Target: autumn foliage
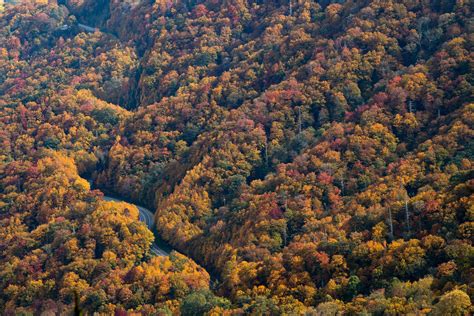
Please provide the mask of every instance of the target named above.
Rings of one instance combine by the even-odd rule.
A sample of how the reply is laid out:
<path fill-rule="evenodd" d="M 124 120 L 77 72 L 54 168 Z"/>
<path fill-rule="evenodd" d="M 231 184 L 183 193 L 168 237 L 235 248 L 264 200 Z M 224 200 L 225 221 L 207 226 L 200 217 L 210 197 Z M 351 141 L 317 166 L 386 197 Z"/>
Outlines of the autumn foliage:
<path fill-rule="evenodd" d="M 212 1 L 83 1 L 66 1 L 66 5 L 23 5 L 0 12 L 0 162 L 1 287 L 0 306 L 10 313 L 72 309 L 76 296 L 85 311 L 197 315 L 243 314 L 270 315 L 402 314 L 465 315 L 472 313 L 474 200 L 473 159 L 474 114 L 472 66 L 471 5 L 466 1 Z M 83 178 L 90 178 L 97 188 L 153 208 L 158 236 L 178 251 L 165 258 L 152 257 L 149 248 L 154 236 L 138 220 L 137 209 L 128 203 L 104 202 Z M 101 31 L 86 33 L 78 27 L 77 21 L 99 27 Z M 211 293 L 209 272 L 214 278 Z"/>

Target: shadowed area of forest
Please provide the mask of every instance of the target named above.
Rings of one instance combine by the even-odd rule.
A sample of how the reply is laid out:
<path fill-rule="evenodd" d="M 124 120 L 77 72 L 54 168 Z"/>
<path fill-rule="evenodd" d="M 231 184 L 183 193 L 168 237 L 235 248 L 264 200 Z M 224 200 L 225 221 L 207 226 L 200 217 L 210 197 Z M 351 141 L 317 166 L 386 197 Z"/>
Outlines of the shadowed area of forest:
<path fill-rule="evenodd" d="M 46 4 L 30 3 L 7 6 L 0 19 L 0 308 L 8 314 L 71 313 L 76 305 L 87 313 L 181 315 L 398 315 L 468 315 L 472 312 L 474 200 L 473 159 L 473 98 L 472 9 L 468 1 L 312 1 L 302 0 L 268 1 L 107 1 L 80 0 Z M 140 219 L 140 210 L 131 203 L 104 200 L 101 191 L 150 209 L 157 234 L 174 249 L 167 257 L 154 257 L 154 235 Z M 92 179 L 96 191 L 83 179 Z"/>

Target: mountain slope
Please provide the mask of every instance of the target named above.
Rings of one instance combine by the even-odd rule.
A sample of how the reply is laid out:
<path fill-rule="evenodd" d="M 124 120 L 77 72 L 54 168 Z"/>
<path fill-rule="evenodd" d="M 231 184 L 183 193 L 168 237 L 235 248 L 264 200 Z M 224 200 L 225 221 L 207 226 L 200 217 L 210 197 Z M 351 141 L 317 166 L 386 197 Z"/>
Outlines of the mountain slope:
<path fill-rule="evenodd" d="M 220 281 L 215 292 L 231 300 L 233 312 L 251 314 L 351 314 L 468 313 L 472 296 L 473 156 L 472 39 L 471 6 L 463 1 L 177 1 L 130 2 L 114 1 L 72 1 L 65 3 L 74 16 L 53 5 L 49 17 L 62 12 L 58 21 L 28 17 L 21 23 L 38 25 L 39 42 L 19 28 L 13 40 L 6 34 L 18 27 L 11 14 L 1 29 L 6 49 L 2 55 L 9 70 L 0 76 L 3 110 L 10 114 L 3 124 L 14 126 L 5 137 L 12 144 L 5 155 L 9 159 L 32 159 L 31 148 L 48 147 L 75 157 L 81 173 L 92 175 L 97 186 L 154 208 L 157 231 L 164 240 L 202 265 Z M 73 28 L 63 35 L 53 30 L 64 23 L 74 25 L 79 20 L 106 32 L 86 35 Z M 74 122 L 83 134 L 73 131 L 62 113 L 66 101 L 69 116 L 87 118 Z M 37 75 L 40 68 L 59 64 L 61 68 L 48 78 Z M 205 295 L 188 298 L 195 303 L 204 298 L 217 303 L 216 311 L 229 306 Z M 37 120 L 54 126 L 57 133 L 47 133 L 37 128 Z M 179 304 L 197 307 L 179 297 Z M 37 107 L 48 109 L 55 116 L 47 115 Z M 43 63 L 50 50 L 55 54 Z"/>

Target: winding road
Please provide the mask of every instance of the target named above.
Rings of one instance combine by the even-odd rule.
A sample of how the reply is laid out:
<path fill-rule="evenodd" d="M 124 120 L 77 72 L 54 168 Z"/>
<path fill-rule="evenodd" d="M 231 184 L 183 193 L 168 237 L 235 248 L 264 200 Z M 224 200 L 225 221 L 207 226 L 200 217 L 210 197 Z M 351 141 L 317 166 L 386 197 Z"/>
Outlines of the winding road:
<path fill-rule="evenodd" d="M 108 201 L 125 202 L 134 205 L 138 208 L 139 212 L 139 220 L 145 223 L 149 230 L 153 232 L 154 222 L 154 216 L 152 212 L 148 209 L 141 206 L 137 205 L 115 198 L 108 196 L 104 196 L 104 200 Z M 151 253 L 157 256 L 167 256 L 170 254 L 164 250 L 157 245 L 154 241 L 151 246 Z"/>
<path fill-rule="evenodd" d="M 93 33 L 97 31 L 99 31 L 99 29 L 91 26 L 79 23 L 77 24 L 79 28 L 87 32 Z"/>
<path fill-rule="evenodd" d="M 103 199 L 107 201 L 124 202 L 129 204 L 134 205 L 138 208 L 139 212 L 139 220 L 145 223 L 149 230 L 153 232 L 154 224 L 154 216 L 152 212 L 148 209 L 144 207 L 128 202 L 124 200 L 104 195 Z M 156 256 L 168 256 L 169 254 L 168 252 L 158 246 L 154 240 L 150 248 L 152 254 Z M 91 190 L 93 187 L 93 181 L 89 178 L 88 180 Z"/>

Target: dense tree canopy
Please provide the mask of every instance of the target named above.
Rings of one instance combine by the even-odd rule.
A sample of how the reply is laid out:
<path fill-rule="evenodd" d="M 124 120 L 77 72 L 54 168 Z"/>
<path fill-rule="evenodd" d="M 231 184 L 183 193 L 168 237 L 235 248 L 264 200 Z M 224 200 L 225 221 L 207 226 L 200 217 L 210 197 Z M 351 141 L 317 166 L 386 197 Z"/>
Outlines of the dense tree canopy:
<path fill-rule="evenodd" d="M 0 307 L 10 313 L 72 309 L 75 303 L 88 312 L 141 311 L 147 314 L 243 314 L 270 315 L 400 314 L 467 315 L 472 313 L 474 201 L 473 152 L 474 127 L 472 30 L 472 9 L 468 1 L 383 0 L 375 1 L 213 1 L 100 1 L 84 0 L 45 5 L 19 5 L 0 12 L 0 165 L 1 285 Z M 128 203 L 104 202 L 83 178 L 90 178 L 96 187 L 153 208 L 158 235 L 178 251 L 165 258 L 152 257 L 149 249 L 154 235 L 138 220 L 137 209 Z M 98 27 L 96 32 L 84 32 L 78 22 Z"/>

